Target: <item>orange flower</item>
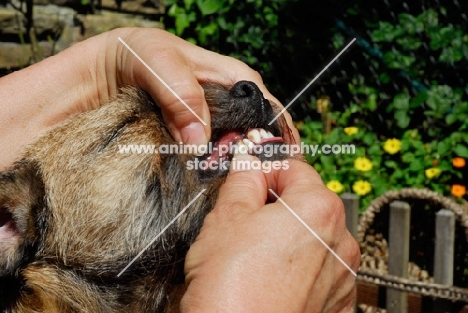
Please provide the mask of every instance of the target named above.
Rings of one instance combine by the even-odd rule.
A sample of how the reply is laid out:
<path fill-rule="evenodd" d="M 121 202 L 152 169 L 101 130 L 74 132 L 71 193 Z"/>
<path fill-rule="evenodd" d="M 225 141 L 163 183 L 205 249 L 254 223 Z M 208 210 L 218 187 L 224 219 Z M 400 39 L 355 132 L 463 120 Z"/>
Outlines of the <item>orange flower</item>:
<path fill-rule="evenodd" d="M 454 158 L 452 163 L 455 168 L 461 168 L 465 166 L 466 164 L 466 163 L 465 159 L 460 157 L 455 157 L 457 158 Z"/>
<path fill-rule="evenodd" d="M 455 185 L 452 185 L 451 190 L 452 195 L 454 195 L 456 197 L 461 197 L 465 195 L 466 193 L 466 187 L 462 185 L 457 184 L 453 184 Z"/>

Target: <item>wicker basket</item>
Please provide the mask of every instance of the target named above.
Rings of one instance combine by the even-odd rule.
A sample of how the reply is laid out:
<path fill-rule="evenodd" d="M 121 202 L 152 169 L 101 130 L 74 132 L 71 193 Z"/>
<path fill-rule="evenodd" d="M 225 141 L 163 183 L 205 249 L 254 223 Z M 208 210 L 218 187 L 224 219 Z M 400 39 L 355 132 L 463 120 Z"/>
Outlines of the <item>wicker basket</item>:
<path fill-rule="evenodd" d="M 380 286 L 389 287 L 422 295 L 459 301 L 468 302 L 468 289 L 451 286 L 447 286 L 433 283 L 433 279 L 427 274 L 432 272 L 432 264 L 434 246 L 432 240 L 426 240 L 434 237 L 435 227 L 430 226 L 435 219 L 435 213 L 443 208 L 454 212 L 458 223 L 456 253 L 468 254 L 468 206 L 466 202 L 458 203 L 452 199 L 443 196 L 431 190 L 414 188 L 405 188 L 398 191 L 389 191 L 374 200 L 360 217 L 357 233 L 357 239 L 360 245 L 363 263 L 358 274 L 358 281 L 376 284 Z M 389 212 L 389 204 L 396 200 L 408 202 L 412 208 L 412 219 L 411 240 L 419 240 L 418 236 L 423 232 L 418 227 L 427 231 L 421 237 L 427 241 L 421 251 L 413 251 L 419 249 L 411 249 L 412 261 L 416 259 L 423 260 L 431 264 L 423 264 L 416 262 L 409 263 L 409 278 L 404 278 L 388 275 L 387 268 L 388 252 L 386 240 L 388 229 L 388 221 L 385 217 Z M 369 258 L 375 263 L 374 269 L 369 266 Z M 420 247 L 412 242 L 411 247 Z M 426 219 L 422 222 L 416 221 L 419 219 Z M 425 249 L 433 252 L 428 253 Z"/>

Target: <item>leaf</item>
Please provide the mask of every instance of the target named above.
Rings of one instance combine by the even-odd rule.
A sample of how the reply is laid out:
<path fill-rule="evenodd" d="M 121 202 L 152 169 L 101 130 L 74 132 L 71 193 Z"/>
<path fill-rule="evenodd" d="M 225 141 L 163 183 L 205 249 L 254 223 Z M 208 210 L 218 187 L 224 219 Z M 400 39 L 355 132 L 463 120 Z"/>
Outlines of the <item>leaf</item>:
<path fill-rule="evenodd" d="M 211 22 L 211 23 L 201 29 L 197 28 L 199 36 L 200 43 L 203 44 L 207 41 L 207 37 L 209 36 L 213 37 L 213 36 L 218 30 L 218 24 L 214 22 Z"/>
<path fill-rule="evenodd" d="M 398 94 L 397 94 L 394 99 L 393 102 L 394 105 L 397 110 L 402 110 L 407 111 L 409 108 L 409 95 L 402 93 Z"/>
<path fill-rule="evenodd" d="M 454 63 L 462 60 L 464 56 L 462 50 L 458 48 L 448 47 L 444 47 L 439 57 L 439 61 L 447 63 Z"/>
<path fill-rule="evenodd" d="M 402 155 L 402 160 L 404 163 L 408 163 L 412 162 L 415 158 L 414 154 L 409 152 Z"/>
<path fill-rule="evenodd" d="M 434 86 L 428 92 L 428 97 L 426 103 L 432 110 L 432 112 L 427 112 L 428 114 L 433 115 L 437 117 L 441 117 L 447 113 L 451 107 L 453 99 L 453 92 L 450 86 L 444 85 L 440 85 Z"/>
<path fill-rule="evenodd" d="M 409 168 L 412 171 L 418 172 L 416 171 L 422 171 L 424 168 L 424 160 L 421 158 L 416 158 L 410 163 Z"/>
<path fill-rule="evenodd" d="M 196 0 L 184 0 L 184 4 L 186 11 L 189 11 L 192 5 L 195 1 Z"/>
<path fill-rule="evenodd" d="M 173 17 L 177 15 L 176 14 L 180 12 L 179 7 L 175 3 L 171 6 L 170 7 L 167 12 L 168 16 L 169 16 Z"/>
<path fill-rule="evenodd" d="M 218 0 L 196 0 L 197 5 L 199 8 L 202 14 L 203 15 L 207 15 L 217 13 L 220 8 L 220 1 Z"/>
<path fill-rule="evenodd" d="M 371 111 L 375 111 L 375 110 L 377 107 L 377 95 L 375 94 L 370 94 L 368 98 L 365 102 L 365 107 L 369 109 Z"/>
<path fill-rule="evenodd" d="M 385 166 L 390 168 L 397 169 L 399 168 L 398 164 L 394 161 L 392 160 L 388 160 L 384 162 L 384 164 Z"/>
<path fill-rule="evenodd" d="M 438 25 L 438 12 L 433 9 L 429 9 L 417 16 L 417 20 L 430 27 L 434 27 Z"/>
<path fill-rule="evenodd" d="M 458 157 L 468 158 L 468 147 L 462 144 L 457 144 L 455 147 L 454 151 Z"/>
<path fill-rule="evenodd" d="M 386 84 L 390 82 L 391 80 L 391 78 L 389 74 L 385 72 L 384 72 L 379 75 L 379 79 L 381 83 Z"/>
<path fill-rule="evenodd" d="M 419 33 L 423 31 L 424 29 L 424 24 L 420 21 L 419 21 L 413 16 L 409 14 L 405 13 L 402 13 L 398 15 L 399 22 L 402 27 L 410 34 Z"/>
<path fill-rule="evenodd" d="M 373 133 L 366 133 L 362 139 L 365 144 L 369 146 L 373 145 L 375 141 L 375 138 Z"/>
<path fill-rule="evenodd" d="M 425 102 L 426 102 L 427 98 L 428 97 L 427 92 L 423 91 L 421 92 L 419 92 L 415 97 L 411 98 L 409 107 L 413 109 L 419 107 Z"/>
<path fill-rule="evenodd" d="M 459 114 L 468 113 L 468 102 L 464 102 L 456 101 L 453 105 L 453 114 Z"/>
<path fill-rule="evenodd" d="M 319 160 L 320 158 L 320 162 L 322 165 L 324 170 L 333 171 L 336 169 L 336 163 L 333 157 L 326 155 L 321 154 Z"/>
<path fill-rule="evenodd" d="M 410 119 L 407 113 L 407 111 L 403 110 L 396 110 L 394 114 L 395 119 L 397 122 L 398 127 L 403 128 L 407 128 L 410 122 Z"/>
<path fill-rule="evenodd" d="M 451 125 L 459 119 L 459 116 L 456 114 L 448 114 L 447 116 L 446 114 L 445 120 L 448 125 Z"/>
<path fill-rule="evenodd" d="M 381 149 L 379 145 L 371 145 L 369 149 L 368 150 L 367 154 L 371 156 L 373 155 L 377 155 L 381 154 Z"/>
<path fill-rule="evenodd" d="M 413 39 L 415 38 L 407 37 L 402 37 L 404 38 L 400 38 L 396 39 L 396 42 L 400 45 L 401 45 L 404 50 L 408 51 L 412 51 L 418 49 L 422 46 L 422 41 L 418 40 Z"/>
<path fill-rule="evenodd" d="M 179 36 L 184 32 L 184 30 L 190 26 L 190 16 L 184 13 L 182 14 L 177 14 L 175 17 L 176 34 Z"/>
<path fill-rule="evenodd" d="M 382 23 L 382 20 L 379 24 L 379 29 L 373 31 L 371 34 L 372 41 L 377 42 L 390 42 L 394 40 L 394 38 L 403 34 L 403 29 L 394 27 L 391 23 L 383 21 Z"/>
<path fill-rule="evenodd" d="M 451 150 L 452 147 L 450 143 L 446 141 L 441 141 L 437 143 L 437 152 L 439 156 L 443 156 L 444 155 Z"/>

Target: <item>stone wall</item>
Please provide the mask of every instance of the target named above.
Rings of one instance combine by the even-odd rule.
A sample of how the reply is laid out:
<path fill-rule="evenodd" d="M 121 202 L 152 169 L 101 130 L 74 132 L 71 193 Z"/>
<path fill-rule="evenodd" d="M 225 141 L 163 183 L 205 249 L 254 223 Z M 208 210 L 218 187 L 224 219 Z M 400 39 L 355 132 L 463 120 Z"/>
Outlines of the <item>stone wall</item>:
<path fill-rule="evenodd" d="M 115 0 L 99 0 L 92 5 L 86 0 L 33 0 L 33 26 L 28 33 L 28 19 L 19 9 L 26 12 L 26 5 L 18 0 L 0 0 L 0 71 L 4 72 L 24 67 L 57 53 L 77 42 L 100 33 L 116 28 L 130 26 L 139 27 L 162 28 L 162 23 L 158 22 L 164 12 L 163 0 L 131 0 L 127 1 Z"/>

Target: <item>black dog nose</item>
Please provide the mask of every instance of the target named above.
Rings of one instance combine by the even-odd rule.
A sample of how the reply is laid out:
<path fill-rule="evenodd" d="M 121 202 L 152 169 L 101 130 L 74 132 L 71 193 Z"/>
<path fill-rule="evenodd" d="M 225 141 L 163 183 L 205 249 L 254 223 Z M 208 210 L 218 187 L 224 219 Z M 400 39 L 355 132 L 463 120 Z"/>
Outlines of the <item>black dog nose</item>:
<path fill-rule="evenodd" d="M 256 103 L 263 100 L 263 95 L 257 86 L 253 82 L 247 81 L 239 81 L 231 88 L 230 92 L 232 97 L 237 98 L 249 98 Z"/>
<path fill-rule="evenodd" d="M 239 81 L 232 87 L 230 91 L 230 95 L 234 98 L 237 104 L 252 111 L 259 115 L 258 120 L 259 124 L 264 123 L 264 119 L 268 119 L 272 113 L 272 109 L 270 103 L 264 98 L 262 93 L 255 83 L 248 81 Z"/>

